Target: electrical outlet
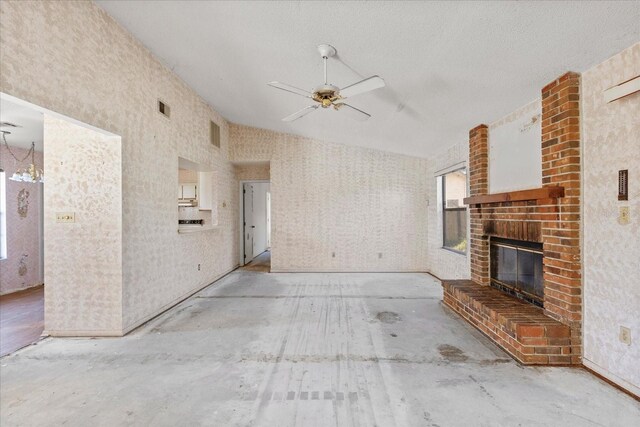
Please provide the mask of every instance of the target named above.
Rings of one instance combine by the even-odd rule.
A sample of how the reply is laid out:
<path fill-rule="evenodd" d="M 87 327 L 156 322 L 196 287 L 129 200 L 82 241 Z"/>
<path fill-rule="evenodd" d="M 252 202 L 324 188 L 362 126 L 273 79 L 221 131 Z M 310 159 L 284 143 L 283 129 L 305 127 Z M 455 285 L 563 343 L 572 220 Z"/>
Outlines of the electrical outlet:
<path fill-rule="evenodd" d="M 623 326 L 620 326 L 619 338 L 620 342 L 625 343 L 623 344 L 631 345 L 631 329 Z"/>
<path fill-rule="evenodd" d="M 201 269 L 201 264 L 198 264 L 197 266 L 197 270 L 200 271 Z"/>
<path fill-rule="evenodd" d="M 628 224 L 630 221 L 630 213 L 629 206 L 620 206 L 619 209 L 619 213 L 618 220 L 619 224 L 624 225 Z"/>
<path fill-rule="evenodd" d="M 73 212 L 57 212 L 56 215 L 56 222 L 59 223 L 74 223 L 75 221 L 75 213 Z"/>

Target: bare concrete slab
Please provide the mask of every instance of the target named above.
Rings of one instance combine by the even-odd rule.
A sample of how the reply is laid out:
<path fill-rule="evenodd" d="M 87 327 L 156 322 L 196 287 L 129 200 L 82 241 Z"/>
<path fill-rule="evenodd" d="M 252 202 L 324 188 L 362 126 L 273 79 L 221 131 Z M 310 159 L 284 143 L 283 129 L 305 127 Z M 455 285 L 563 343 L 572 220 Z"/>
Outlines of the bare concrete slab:
<path fill-rule="evenodd" d="M 547 426 L 638 425 L 640 404 L 582 369 L 522 367 L 441 305 L 442 292 L 439 283 L 426 274 L 273 274 L 238 270 L 122 339 L 49 339 L 0 359 L 0 422 L 1 426 L 58 425 L 87 426 L 156 425 L 267 426 Z"/>

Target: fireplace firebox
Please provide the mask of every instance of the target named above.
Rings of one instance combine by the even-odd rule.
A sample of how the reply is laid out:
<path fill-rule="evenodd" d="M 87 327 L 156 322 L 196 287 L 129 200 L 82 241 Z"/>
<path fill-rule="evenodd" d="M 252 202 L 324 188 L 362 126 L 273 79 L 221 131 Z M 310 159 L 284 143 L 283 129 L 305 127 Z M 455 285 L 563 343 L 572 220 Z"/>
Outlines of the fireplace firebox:
<path fill-rule="evenodd" d="M 542 307 L 544 298 L 543 263 L 543 252 L 541 243 L 522 241 L 492 237 L 490 243 L 490 282 L 492 286 L 520 299 Z"/>

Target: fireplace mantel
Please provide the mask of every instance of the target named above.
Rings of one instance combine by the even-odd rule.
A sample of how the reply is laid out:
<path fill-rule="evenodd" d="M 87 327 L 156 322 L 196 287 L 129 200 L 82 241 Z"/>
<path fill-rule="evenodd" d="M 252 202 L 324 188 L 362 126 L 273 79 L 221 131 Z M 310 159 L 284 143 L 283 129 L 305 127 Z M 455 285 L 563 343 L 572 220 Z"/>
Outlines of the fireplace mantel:
<path fill-rule="evenodd" d="M 547 199 L 554 199 L 564 197 L 564 187 L 555 186 L 553 187 L 544 187 L 533 189 L 484 195 L 480 195 L 464 198 L 464 203 L 467 205 L 477 205 L 517 201 L 523 201 Z"/>

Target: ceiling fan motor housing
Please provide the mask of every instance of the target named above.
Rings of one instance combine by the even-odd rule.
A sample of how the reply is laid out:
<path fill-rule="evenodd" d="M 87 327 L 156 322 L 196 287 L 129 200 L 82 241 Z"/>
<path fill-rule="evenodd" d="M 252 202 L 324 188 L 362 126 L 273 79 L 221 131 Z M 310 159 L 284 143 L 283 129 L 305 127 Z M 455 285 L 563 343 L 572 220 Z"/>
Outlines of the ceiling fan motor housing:
<path fill-rule="evenodd" d="M 326 84 L 328 85 L 321 85 L 314 89 L 313 95 L 313 99 L 321 104 L 323 108 L 327 108 L 336 100 L 340 98 L 339 93 L 339 88 L 333 85 Z"/>

